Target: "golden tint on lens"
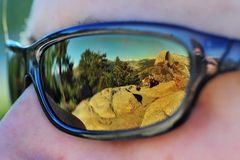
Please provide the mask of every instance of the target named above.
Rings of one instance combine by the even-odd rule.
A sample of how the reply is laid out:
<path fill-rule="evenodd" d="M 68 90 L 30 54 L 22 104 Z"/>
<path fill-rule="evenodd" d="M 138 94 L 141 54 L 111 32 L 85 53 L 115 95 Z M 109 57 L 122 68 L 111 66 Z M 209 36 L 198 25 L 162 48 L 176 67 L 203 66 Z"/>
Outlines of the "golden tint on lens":
<path fill-rule="evenodd" d="M 60 120 L 73 127 L 91 130 L 119 130 L 144 127 L 164 120 L 171 116 L 178 108 L 181 104 L 185 96 L 185 92 L 190 76 L 189 70 L 190 66 L 189 54 L 185 47 L 173 39 L 164 37 L 157 37 L 142 35 L 107 34 L 109 35 L 94 35 L 75 38 L 57 43 L 50 47 L 43 53 L 41 73 L 42 75 L 42 83 L 45 91 L 45 95 L 51 107 Z"/>

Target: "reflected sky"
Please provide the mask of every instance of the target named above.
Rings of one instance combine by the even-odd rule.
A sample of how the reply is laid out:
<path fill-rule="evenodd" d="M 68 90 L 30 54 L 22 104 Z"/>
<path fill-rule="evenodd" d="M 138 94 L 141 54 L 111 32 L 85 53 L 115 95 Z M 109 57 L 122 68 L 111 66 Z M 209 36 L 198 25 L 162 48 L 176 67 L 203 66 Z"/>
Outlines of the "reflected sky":
<path fill-rule="evenodd" d="M 95 36 L 90 36 L 71 39 L 68 46 L 68 55 L 70 55 L 75 64 L 78 64 L 81 55 L 87 48 L 95 52 L 101 51 L 99 52 L 103 53 L 101 54 L 106 53 L 109 60 L 115 60 L 118 55 L 121 60 L 132 60 L 151 59 L 156 58 L 157 54 L 158 56 L 161 50 L 168 50 L 172 53 L 176 53 L 187 56 L 187 52 L 184 46 L 181 45 L 172 40 L 147 36 L 124 35 L 97 35 Z"/>

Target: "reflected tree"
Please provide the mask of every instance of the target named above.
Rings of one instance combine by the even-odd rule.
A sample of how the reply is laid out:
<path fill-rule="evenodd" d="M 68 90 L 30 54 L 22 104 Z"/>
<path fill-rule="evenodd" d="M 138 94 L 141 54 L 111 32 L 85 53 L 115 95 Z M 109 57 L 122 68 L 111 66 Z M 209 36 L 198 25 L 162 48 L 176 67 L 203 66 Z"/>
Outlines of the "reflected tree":
<path fill-rule="evenodd" d="M 61 103 L 64 109 L 69 111 L 72 110 L 73 106 L 75 105 L 73 101 L 75 100 L 71 98 L 74 97 L 72 92 L 71 90 L 74 84 L 73 69 L 73 62 L 71 62 L 71 57 L 67 54 L 68 41 L 63 41 L 63 42 L 56 44 L 49 48 L 45 54 L 45 60 L 44 58 L 45 65 L 43 66 L 47 69 L 44 70 L 48 82 L 45 87 L 50 89 L 48 90 L 48 94 L 54 99 L 56 103 Z"/>
<path fill-rule="evenodd" d="M 89 97 L 107 87 L 108 86 L 109 86 L 108 82 L 109 80 L 107 79 L 110 68 L 110 65 L 106 57 L 106 55 L 105 53 L 103 54 L 99 52 L 94 52 L 89 49 L 88 49 L 84 51 L 84 52 L 81 56 L 81 58 L 78 66 L 79 74 L 80 72 L 79 78 L 84 81 L 85 86 L 82 88 L 87 88 L 90 90 L 87 90 L 83 98 L 85 98 Z M 87 92 L 90 95 L 86 95 Z"/>
<path fill-rule="evenodd" d="M 129 85 L 136 84 L 134 85 L 138 85 L 140 83 L 140 79 L 136 71 L 133 70 L 128 64 L 128 62 L 121 61 L 119 57 L 116 57 L 114 64 L 113 71 L 112 69 L 111 76 L 111 86 L 114 87 Z"/>

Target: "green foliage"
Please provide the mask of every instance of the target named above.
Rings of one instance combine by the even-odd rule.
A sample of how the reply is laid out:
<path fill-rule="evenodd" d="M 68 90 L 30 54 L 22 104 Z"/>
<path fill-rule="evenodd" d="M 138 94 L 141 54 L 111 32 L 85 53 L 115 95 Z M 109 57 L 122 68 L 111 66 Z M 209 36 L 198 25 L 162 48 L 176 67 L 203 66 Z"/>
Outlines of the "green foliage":
<path fill-rule="evenodd" d="M 45 83 L 44 84 L 48 94 L 53 98 L 55 102 L 59 104 L 65 110 L 70 112 L 73 111 L 80 101 L 91 97 L 98 92 L 99 92 L 106 88 L 111 87 L 115 87 L 129 85 L 136 85 L 140 83 L 140 80 L 136 71 L 133 70 L 128 64 L 128 62 L 123 62 L 117 57 L 115 61 L 111 61 L 106 58 L 106 53 L 95 52 L 87 49 L 81 54 L 81 58 L 77 67 L 73 69 L 74 64 L 71 59 L 67 53 L 68 41 L 63 42 L 49 48 L 45 56 L 44 62 L 46 67 L 44 67 Z"/>
<path fill-rule="evenodd" d="M 109 64 L 107 59 L 106 58 L 106 54 L 97 53 L 93 52 L 88 49 L 81 55 L 81 59 L 79 63 L 78 70 L 80 71 L 80 75 L 79 78 L 81 79 L 85 79 L 88 87 L 90 89 L 89 94 L 90 92 L 90 96 L 98 92 L 104 88 L 106 88 L 108 84 L 107 85 L 104 81 L 105 77 L 109 71 Z"/>
<path fill-rule="evenodd" d="M 111 80 L 112 87 L 121 86 L 129 85 L 134 84 L 136 85 L 140 83 L 140 80 L 136 72 L 129 66 L 127 62 L 125 62 L 121 61 L 119 57 L 116 57 L 115 64 L 114 62 L 114 67 L 110 74 L 111 74 Z"/>
<path fill-rule="evenodd" d="M 146 72 L 141 72 L 139 76 L 140 80 L 142 80 L 147 77 L 151 76 L 151 73 L 144 71 Z"/>
<path fill-rule="evenodd" d="M 134 84 L 138 84 L 141 82 L 140 81 L 136 72 L 129 66 L 127 62 L 122 62 L 118 56 L 115 61 L 116 62 L 112 62 L 108 60 L 107 61 L 106 54 L 101 54 L 100 52 L 96 53 L 92 51 L 88 48 L 82 55 L 79 64 L 78 69 L 80 73 L 79 77 L 82 81 L 85 80 L 84 83 L 83 87 L 85 92 L 86 92 L 84 96 L 82 96 L 83 99 L 86 98 L 90 97 L 99 92 L 105 88 L 112 87 L 116 87 Z M 83 90 L 79 92 L 83 94 Z"/>

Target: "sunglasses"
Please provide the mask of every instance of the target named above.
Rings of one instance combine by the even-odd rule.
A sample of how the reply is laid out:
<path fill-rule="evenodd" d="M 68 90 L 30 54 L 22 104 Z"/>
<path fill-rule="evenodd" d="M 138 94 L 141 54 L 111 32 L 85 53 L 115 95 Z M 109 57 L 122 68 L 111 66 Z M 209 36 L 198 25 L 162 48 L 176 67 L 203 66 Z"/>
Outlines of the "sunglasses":
<path fill-rule="evenodd" d="M 8 41 L 7 46 L 9 53 L 17 56 L 27 83 L 31 81 L 34 85 L 44 112 L 52 124 L 61 130 L 69 134 L 86 138 L 104 140 L 125 139 L 152 136 L 164 133 L 178 127 L 188 118 L 194 107 L 195 102 L 202 88 L 207 82 L 218 74 L 239 69 L 240 59 L 240 43 L 236 40 L 208 34 L 182 27 L 164 24 L 143 22 L 110 22 L 76 26 L 56 32 L 45 37 L 29 46 L 23 46 L 13 41 Z M 11 60 L 9 66 L 11 71 Z"/>

